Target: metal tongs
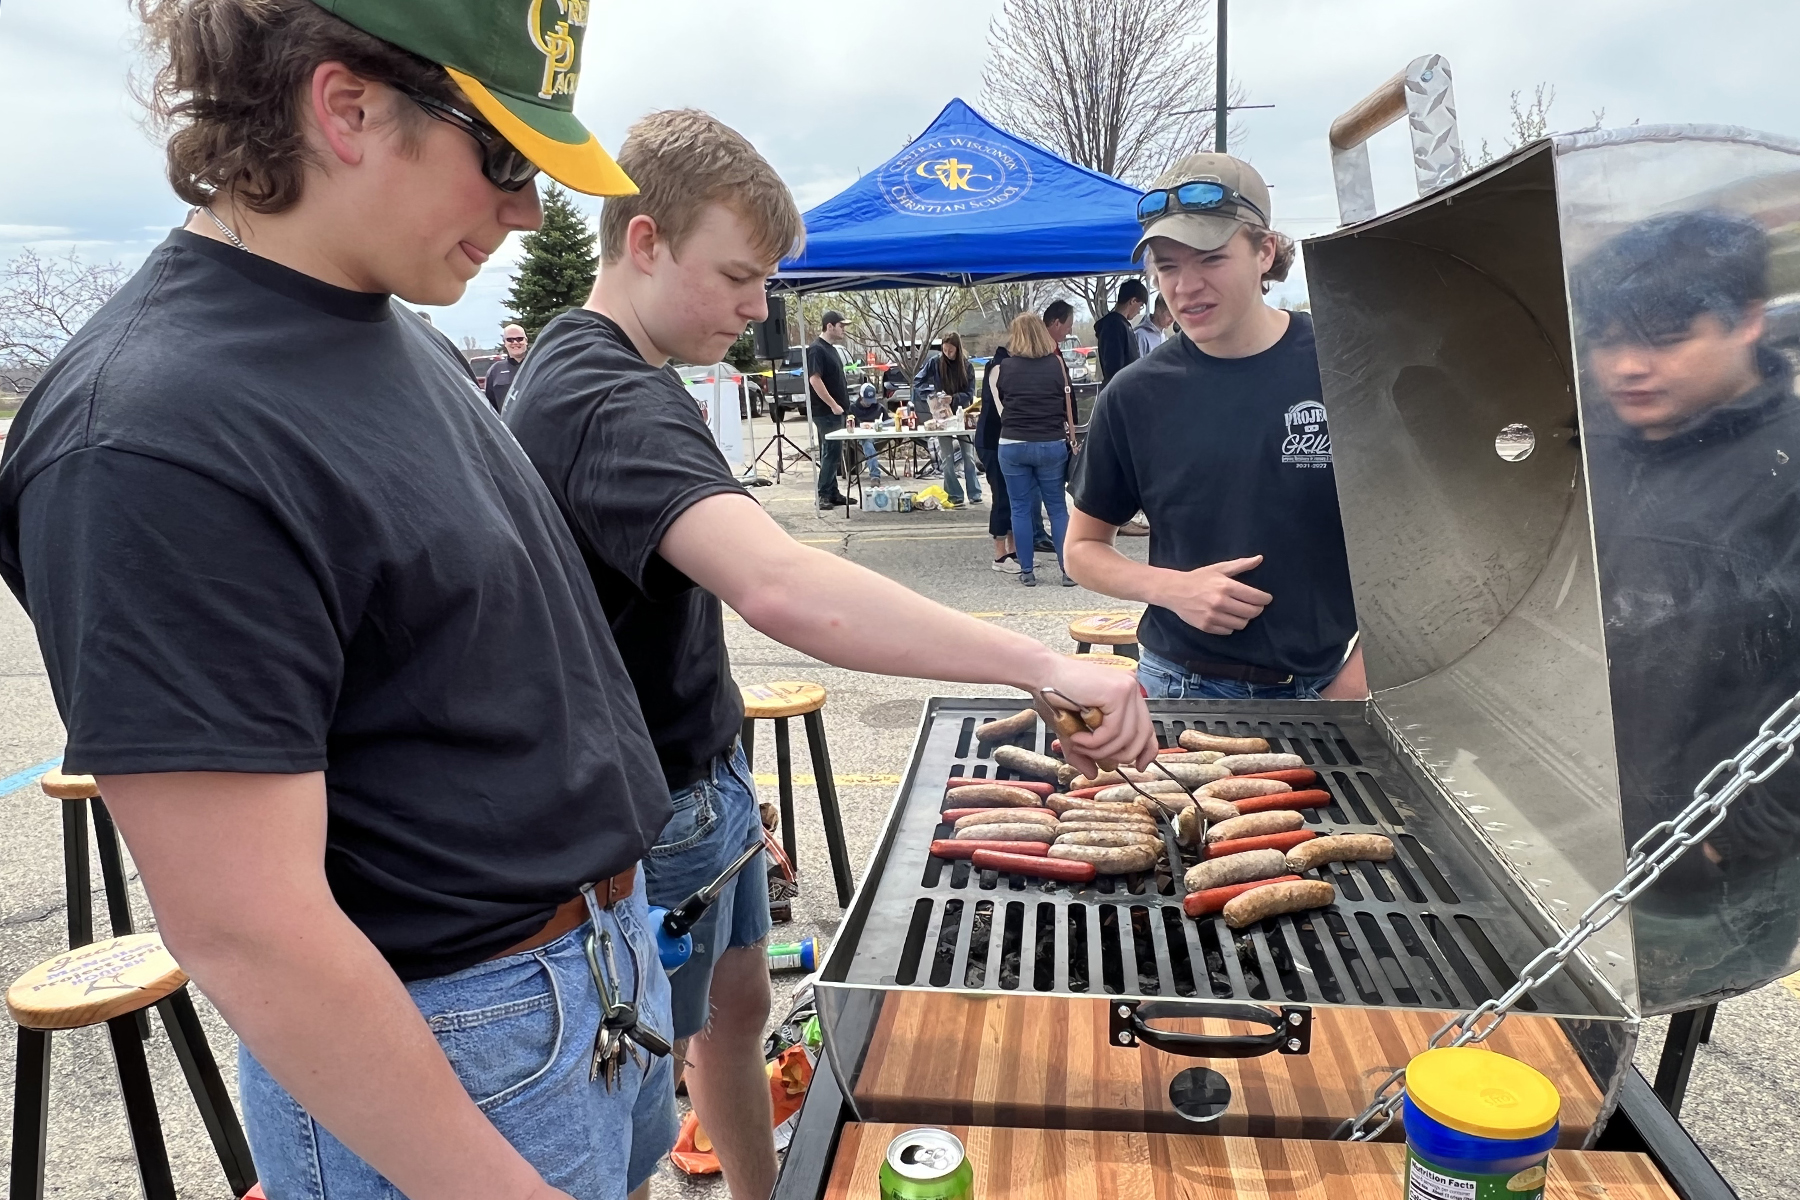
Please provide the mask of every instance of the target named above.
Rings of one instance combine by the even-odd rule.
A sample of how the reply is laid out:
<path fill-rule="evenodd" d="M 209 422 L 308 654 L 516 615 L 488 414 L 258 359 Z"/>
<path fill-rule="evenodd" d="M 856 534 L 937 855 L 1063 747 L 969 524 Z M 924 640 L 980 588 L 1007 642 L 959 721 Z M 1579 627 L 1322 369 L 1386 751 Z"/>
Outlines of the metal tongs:
<path fill-rule="evenodd" d="M 1083 731 L 1093 732 L 1103 724 L 1104 714 L 1101 709 L 1081 706 L 1052 686 L 1038 689 L 1036 708 L 1056 731 L 1058 738 L 1066 740 Z M 1100 771 L 1116 771 L 1123 781 L 1141 796 L 1153 802 L 1161 812 L 1161 805 L 1152 793 L 1147 792 L 1125 774 L 1119 763 L 1095 760 Z M 1178 785 L 1191 801 L 1198 803 L 1198 794 L 1158 760 L 1152 762 L 1162 773 Z M 1052 696 L 1062 704 L 1052 702 Z"/>

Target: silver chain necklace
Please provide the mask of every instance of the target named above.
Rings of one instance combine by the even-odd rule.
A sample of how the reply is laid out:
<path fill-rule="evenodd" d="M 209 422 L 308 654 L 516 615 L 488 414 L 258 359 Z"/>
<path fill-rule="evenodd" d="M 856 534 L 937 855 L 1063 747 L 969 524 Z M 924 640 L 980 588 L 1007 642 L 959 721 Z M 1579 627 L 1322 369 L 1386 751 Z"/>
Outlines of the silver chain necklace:
<path fill-rule="evenodd" d="M 248 253 L 247 247 L 235 231 L 228 225 L 208 206 L 202 206 L 197 210 L 206 214 L 234 247 Z"/>

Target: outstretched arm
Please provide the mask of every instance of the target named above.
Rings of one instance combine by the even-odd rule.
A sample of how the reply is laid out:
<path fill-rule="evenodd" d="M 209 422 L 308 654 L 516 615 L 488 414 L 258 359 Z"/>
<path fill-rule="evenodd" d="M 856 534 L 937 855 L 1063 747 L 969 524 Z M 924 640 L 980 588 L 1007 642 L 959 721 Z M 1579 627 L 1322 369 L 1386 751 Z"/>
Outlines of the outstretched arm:
<path fill-rule="evenodd" d="M 1271 595 L 1234 578 L 1261 563 L 1261 556 L 1231 560 L 1185 571 L 1149 566 L 1127 558 L 1115 548 L 1116 527 L 1072 507 L 1064 547 L 1069 575 L 1088 589 L 1117 598 L 1143 602 L 1174 611 L 1184 622 L 1207 633 L 1223 636 L 1245 628 L 1271 602 Z"/>
<path fill-rule="evenodd" d="M 662 558 L 730 605 L 753 627 L 776 640 L 836 666 L 884 674 L 1012 686 L 1033 692 L 1051 686 L 1077 704 L 1103 709 L 1106 718 L 1098 731 L 1071 739 L 1064 749 L 1071 762 L 1090 775 L 1096 759 L 1147 764 L 1156 751 L 1154 730 L 1133 674 L 1077 663 L 1026 637 L 942 606 L 868 569 L 794 541 L 748 496 L 727 493 L 700 500 L 674 522 L 658 547 Z M 878 638 L 859 631 L 872 627 L 884 631 Z"/>

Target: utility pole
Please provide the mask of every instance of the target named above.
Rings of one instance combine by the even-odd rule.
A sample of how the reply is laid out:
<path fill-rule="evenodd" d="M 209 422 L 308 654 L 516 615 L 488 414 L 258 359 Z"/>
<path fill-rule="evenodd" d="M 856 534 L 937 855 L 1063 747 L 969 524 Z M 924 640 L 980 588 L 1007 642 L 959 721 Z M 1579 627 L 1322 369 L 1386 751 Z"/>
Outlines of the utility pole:
<path fill-rule="evenodd" d="M 1215 0 L 1217 7 L 1217 27 L 1215 53 L 1216 91 L 1215 122 L 1215 151 L 1222 154 L 1227 152 L 1228 79 L 1227 66 L 1227 0 Z"/>

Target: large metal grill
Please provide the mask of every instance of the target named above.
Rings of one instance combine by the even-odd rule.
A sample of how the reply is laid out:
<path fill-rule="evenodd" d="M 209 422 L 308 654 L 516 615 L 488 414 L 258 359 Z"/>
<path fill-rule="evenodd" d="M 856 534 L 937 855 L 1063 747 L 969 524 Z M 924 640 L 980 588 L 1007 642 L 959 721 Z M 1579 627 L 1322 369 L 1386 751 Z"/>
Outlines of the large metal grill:
<path fill-rule="evenodd" d="M 1361 705 L 1312 704 L 1304 714 L 1260 703 L 1151 702 L 1162 744 L 1171 745 L 1183 729 L 1266 738 L 1274 749 L 1296 753 L 1318 772 L 1334 803 L 1305 814 L 1309 829 L 1326 832 L 1385 832 L 1398 854 L 1390 863 L 1335 864 L 1327 869 L 1340 897 L 1329 910 L 1277 917 L 1235 933 L 1217 916 L 1195 919 L 1182 912 L 1179 873 L 1102 878 L 1083 887 L 973 870 L 967 861 L 947 862 L 929 856 L 929 842 L 951 828 L 939 818 L 949 778 L 1006 779 L 972 735 L 978 722 L 1013 712 L 1004 701 L 937 700 L 931 703 L 892 824 L 825 969 L 827 985 L 1238 1000 L 1461 1009 L 1501 992 L 1544 943 L 1511 879 L 1426 799 L 1374 729 L 1363 722 Z M 1599 1011 L 1577 981 L 1538 993 L 1536 1003 L 1565 1016 Z M 1017 743 L 1047 751 L 1048 734 L 1041 729 Z"/>

